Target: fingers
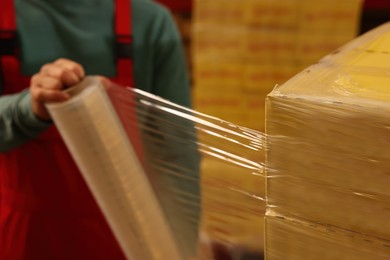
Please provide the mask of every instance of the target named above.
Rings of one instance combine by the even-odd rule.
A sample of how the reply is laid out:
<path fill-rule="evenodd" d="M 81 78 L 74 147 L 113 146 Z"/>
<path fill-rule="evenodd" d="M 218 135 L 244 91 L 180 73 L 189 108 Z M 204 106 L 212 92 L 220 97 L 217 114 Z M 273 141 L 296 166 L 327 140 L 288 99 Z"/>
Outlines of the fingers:
<path fill-rule="evenodd" d="M 44 102 L 63 101 L 68 98 L 68 94 L 61 91 L 63 87 L 63 83 L 58 79 L 53 77 L 49 77 L 39 74 L 37 74 L 32 77 L 31 82 L 30 92 L 33 100 L 39 102 Z"/>
<path fill-rule="evenodd" d="M 59 59 L 54 62 L 44 65 L 41 69 L 39 74 L 42 75 L 58 79 L 63 85 L 67 86 L 71 86 L 78 83 L 84 76 L 85 74 L 83 67 L 79 64 L 70 60 L 66 59 Z"/>
<path fill-rule="evenodd" d="M 46 102 L 65 101 L 70 97 L 65 93 L 62 90 L 67 87 L 74 85 L 81 81 L 85 74 L 83 67 L 79 64 L 73 61 L 66 59 L 59 59 L 51 63 L 49 63 L 43 66 L 39 72 L 32 77 L 30 85 L 30 90 L 32 102 L 32 108 L 35 115 L 44 120 L 50 119 L 50 116 L 46 109 L 45 104 Z"/>
<path fill-rule="evenodd" d="M 52 89 L 61 90 L 63 86 L 63 85 L 60 79 L 54 77 L 50 77 L 40 74 L 35 74 L 31 79 L 31 84 L 30 82 L 31 87 L 35 89 L 39 88 L 46 89 Z"/>

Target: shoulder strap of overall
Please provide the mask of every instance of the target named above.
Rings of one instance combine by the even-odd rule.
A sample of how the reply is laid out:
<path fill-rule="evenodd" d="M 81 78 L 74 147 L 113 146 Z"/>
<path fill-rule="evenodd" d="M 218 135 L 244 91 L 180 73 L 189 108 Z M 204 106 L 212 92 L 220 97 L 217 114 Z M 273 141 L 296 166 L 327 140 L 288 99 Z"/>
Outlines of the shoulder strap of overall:
<path fill-rule="evenodd" d="M 115 0 L 115 28 L 116 40 L 117 62 L 117 77 L 114 79 L 120 84 L 132 87 L 134 86 L 133 73 L 133 48 L 132 11 L 131 0 Z"/>
<path fill-rule="evenodd" d="M 15 11 L 14 7 L 13 0 L 0 0 L 1 5 L 0 12 L 0 55 L 15 55 L 16 53 L 17 40 L 16 33 L 16 22 Z"/>
<path fill-rule="evenodd" d="M 28 86 L 29 82 L 29 78 L 21 75 L 20 72 L 20 64 L 18 59 L 19 53 L 19 47 L 16 29 L 17 27 L 15 9 L 13 0 L 0 0 L 0 70 L 0 94 L 8 94 L 16 92 Z"/>

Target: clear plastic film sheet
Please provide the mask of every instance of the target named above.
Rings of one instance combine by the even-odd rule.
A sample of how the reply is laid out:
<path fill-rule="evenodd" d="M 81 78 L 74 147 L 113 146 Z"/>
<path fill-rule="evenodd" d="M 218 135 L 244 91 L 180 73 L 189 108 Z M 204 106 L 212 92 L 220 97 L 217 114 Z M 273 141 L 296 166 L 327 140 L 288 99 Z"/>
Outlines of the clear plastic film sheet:
<path fill-rule="evenodd" d="M 83 82 L 67 91 L 73 96 L 68 102 L 49 104 L 48 108 L 57 127 L 97 201 L 127 258 L 132 259 L 225 259 L 224 255 L 240 255 L 240 251 L 257 254 L 261 260 L 263 252 L 263 226 L 265 209 L 264 190 L 264 135 L 174 104 L 141 90 L 115 85 L 104 87 L 96 77 L 87 77 Z M 223 172 L 214 170 L 223 165 Z"/>

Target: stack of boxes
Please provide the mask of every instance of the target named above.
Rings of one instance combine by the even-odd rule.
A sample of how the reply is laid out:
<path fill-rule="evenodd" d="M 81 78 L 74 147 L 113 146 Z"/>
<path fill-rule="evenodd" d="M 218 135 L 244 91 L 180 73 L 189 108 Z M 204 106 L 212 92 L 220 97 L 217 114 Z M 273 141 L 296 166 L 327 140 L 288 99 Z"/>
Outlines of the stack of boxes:
<path fill-rule="evenodd" d="M 358 29 L 361 0 L 347 0 L 343 1 L 329 0 L 316 1 L 306 0 L 286 0 L 282 1 L 260 0 L 244 0 L 240 1 L 232 0 L 195 0 L 193 33 L 192 37 L 194 85 L 194 102 L 197 110 L 253 129 L 264 130 L 264 98 L 273 89 L 276 84 L 281 84 L 306 67 L 353 38 L 356 34 Z"/>
<path fill-rule="evenodd" d="M 281 84 L 306 67 L 353 38 L 356 34 L 358 29 L 361 0 L 323 0 L 319 1 L 305 0 L 285 0 L 281 1 L 265 0 L 195 0 L 194 4 L 192 41 L 193 101 L 196 110 L 259 131 L 264 131 L 265 119 L 265 97 L 277 84 Z M 211 205 L 222 204 L 229 201 L 221 190 L 209 192 L 210 185 L 203 185 L 204 194 L 213 194 L 213 198 L 207 195 L 203 197 L 204 231 L 214 240 L 262 251 L 261 241 L 257 238 L 263 234 L 263 215 L 265 211 L 265 203 L 258 199 L 260 207 L 256 214 L 250 213 L 238 216 L 234 215 L 227 217 L 226 211 L 217 212 Z M 238 190 L 248 190 L 248 187 L 257 187 L 263 199 L 265 195 L 264 180 L 262 176 L 236 174 L 235 170 L 205 157 L 202 162 L 203 183 L 218 186 L 227 181 L 235 183 Z M 238 204 L 249 205 L 252 201 L 252 196 L 241 196 Z M 262 161 L 256 154 L 251 160 Z"/>
<path fill-rule="evenodd" d="M 272 259 L 389 259 L 390 253 L 390 153 L 388 148 L 390 144 L 390 23 L 352 42 L 302 72 L 272 92 L 267 98 L 267 135 L 268 139 L 267 162 L 266 257 Z"/>

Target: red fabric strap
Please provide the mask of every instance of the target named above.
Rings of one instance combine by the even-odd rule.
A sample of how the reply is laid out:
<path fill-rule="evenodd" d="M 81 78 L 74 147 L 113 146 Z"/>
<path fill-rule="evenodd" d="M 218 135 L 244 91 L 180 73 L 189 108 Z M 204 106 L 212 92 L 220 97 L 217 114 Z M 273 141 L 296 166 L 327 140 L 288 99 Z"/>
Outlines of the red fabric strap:
<path fill-rule="evenodd" d="M 131 15 L 131 1 L 127 0 L 115 0 L 115 33 L 118 35 L 128 36 L 132 36 Z"/>
<path fill-rule="evenodd" d="M 127 45 L 131 47 L 132 42 L 133 44 L 132 31 L 132 9 L 130 0 L 115 0 L 115 28 L 116 38 L 117 44 L 122 45 Z M 117 77 L 112 80 L 122 85 L 134 87 L 133 72 L 133 61 L 131 57 L 117 57 Z"/>
<path fill-rule="evenodd" d="M 3 89 L 1 90 L 2 94 L 9 94 L 21 91 L 29 85 L 29 77 L 22 76 L 20 73 L 20 64 L 16 56 L 15 57 L 16 52 L 5 55 L 1 55 L 0 59 L 2 71 L 0 71 L 3 75 L 2 85 Z M 14 5 L 13 0 L 0 0 L 0 39 L 16 39 L 16 18 Z M 15 79 L 18 79 L 16 83 Z"/>
<path fill-rule="evenodd" d="M 117 47 L 124 47 L 132 53 L 133 36 L 132 23 L 132 11 L 131 0 L 115 0 L 115 28 Z M 125 57 L 120 54 L 117 58 L 117 77 L 112 79 L 115 82 L 123 86 L 135 87 L 133 75 L 133 60 L 130 52 L 130 56 Z M 144 164 L 144 155 L 142 141 L 139 130 L 136 124 L 125 127 L 128 135 L 140 161 Z M 124 115 L 122 110 L 117 111 L 122 120 L 125 120 L 134 115 L 134 119 L 137 120 L 135 115 L 137 115 L 136 109 L 136 105 L 130 105 L 126 110 L 128 114 Z M 134 95 L 132 98 L 137 99 Z M 112 102 L 116 102 L 114 98 Z"/>
<path fill-rule="evenodd" d="M 15 11 L 13 3 L 13 0 L 0 0 L 0 7 L 1 5 L 0 12 L 0 39 L 15 39 L 16 37 L 16 22 Z"/>
<path fill-rule="evenodd" d="M 16 21 L 13 0 L 0 0 L 0 30 L 9 31 L 15 31 L 16 27 Z"/>

